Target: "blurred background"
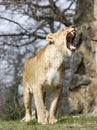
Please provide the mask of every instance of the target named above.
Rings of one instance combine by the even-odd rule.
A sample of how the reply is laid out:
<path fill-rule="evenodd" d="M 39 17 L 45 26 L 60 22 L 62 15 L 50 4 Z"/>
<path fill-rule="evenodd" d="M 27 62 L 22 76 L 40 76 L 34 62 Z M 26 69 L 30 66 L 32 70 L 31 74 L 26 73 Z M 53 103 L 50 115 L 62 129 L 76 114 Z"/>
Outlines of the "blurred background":
<path fill-rule="evenodd" d="M 25 61 L 29 56 L 33 56 L 43 47 L 47 44 L 45 38 L 48 33 L 52 32 L 56 32 L 60 29 L 69 26 L 73 24 L 77 29 L 77 37 L 75 43 L 78 47 L 77 51 L 70 57 L 66 57 L 65 61 L 64 61 L 66 69 L 64 73 L 65 73 L 65 77 L 63 85 L 63 91 L 62 96 L 58 110 L 58 114 L 59 116 L 67 114 L 86 114 L 97 115 L 97 0 L 87 1 L 89 0 L 32 0 L 34 1 L 28 0 L 0 0 L 0 119 L 8 119 L 6 120 L 15 119 L 22 119 L 24 115 L 23 95 L 22 80 L 22 75 L 23 65 Z M 47 106 L 49 106 L 49 102 L 46 102 Z M 48 99 L 49 93 L 47 96 L 47 101 Z M 34 104 L 32 108 L 34 111 Z"/>

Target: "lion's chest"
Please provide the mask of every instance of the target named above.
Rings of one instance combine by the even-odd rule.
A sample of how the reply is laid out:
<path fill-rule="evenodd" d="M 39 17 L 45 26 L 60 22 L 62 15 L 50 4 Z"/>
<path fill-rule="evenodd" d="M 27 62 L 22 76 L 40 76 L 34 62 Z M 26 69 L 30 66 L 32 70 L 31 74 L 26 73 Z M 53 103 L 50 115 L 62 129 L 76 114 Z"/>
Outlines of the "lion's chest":
<path fill-rule="evenodd" d="M 54 88 L 52 87 L 56 88 L 55 87 L 60 85 L 62 71 L 61 70 L 62 65 L 64 62 L 64 56 L 60 53 L 62 52 L 60 52 L 55 48 L 51 48 L 50 50 L 45 53 L 45 55 L 48 65 L 49 66 L 44 68 L 46 68 L 45 73 L 46 71 L 44 79 L 46 80 L 44 80 L 45 82 L 44 86 L 46 86 L 48 88 Z"/>
<path fill-rule="evenodd" d="M 56 69 L 52 68 L 50 68 L 46 74 L 46 85 L 49 86 L 53 87 L 54 86 L 58 86 L 60 81 L 60 74 Z"/>

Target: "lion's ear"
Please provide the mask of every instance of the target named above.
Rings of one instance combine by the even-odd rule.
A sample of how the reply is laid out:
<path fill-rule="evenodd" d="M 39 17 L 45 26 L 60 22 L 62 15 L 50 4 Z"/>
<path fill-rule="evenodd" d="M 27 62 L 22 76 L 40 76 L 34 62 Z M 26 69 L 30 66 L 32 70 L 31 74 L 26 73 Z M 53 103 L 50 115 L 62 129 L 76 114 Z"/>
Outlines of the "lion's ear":
<path fill-rule="evenodd" d="M 55 39 L 54 33 L 51 33 L 46 36 L 46 40 L 50 42 L 50 43 L 54 43 Z"/>

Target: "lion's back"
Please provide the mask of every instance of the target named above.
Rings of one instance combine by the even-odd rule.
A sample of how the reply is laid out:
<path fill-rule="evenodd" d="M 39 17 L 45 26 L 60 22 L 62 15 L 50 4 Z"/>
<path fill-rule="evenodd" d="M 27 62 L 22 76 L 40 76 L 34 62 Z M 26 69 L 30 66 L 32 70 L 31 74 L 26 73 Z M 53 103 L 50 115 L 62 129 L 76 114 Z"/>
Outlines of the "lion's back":
<path fill-rule="evenodd" d="M 34 76 L 34 63 L 35 57 L 29 57 L 24 64 L 23 73 L 23 81 L 24 83 L 29 82 L 31 81 Z"/>

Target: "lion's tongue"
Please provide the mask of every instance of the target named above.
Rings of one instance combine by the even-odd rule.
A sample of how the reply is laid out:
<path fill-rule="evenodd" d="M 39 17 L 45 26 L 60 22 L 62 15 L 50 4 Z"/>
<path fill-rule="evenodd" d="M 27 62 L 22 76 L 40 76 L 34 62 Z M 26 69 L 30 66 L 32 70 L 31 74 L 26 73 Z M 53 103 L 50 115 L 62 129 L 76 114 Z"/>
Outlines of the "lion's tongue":
<path fill-rule="evenodd" d="M 69 44 L 69 46 L 71 50 L 75 50 L 77 48 L 75 47 L 71 44 Z"/>

